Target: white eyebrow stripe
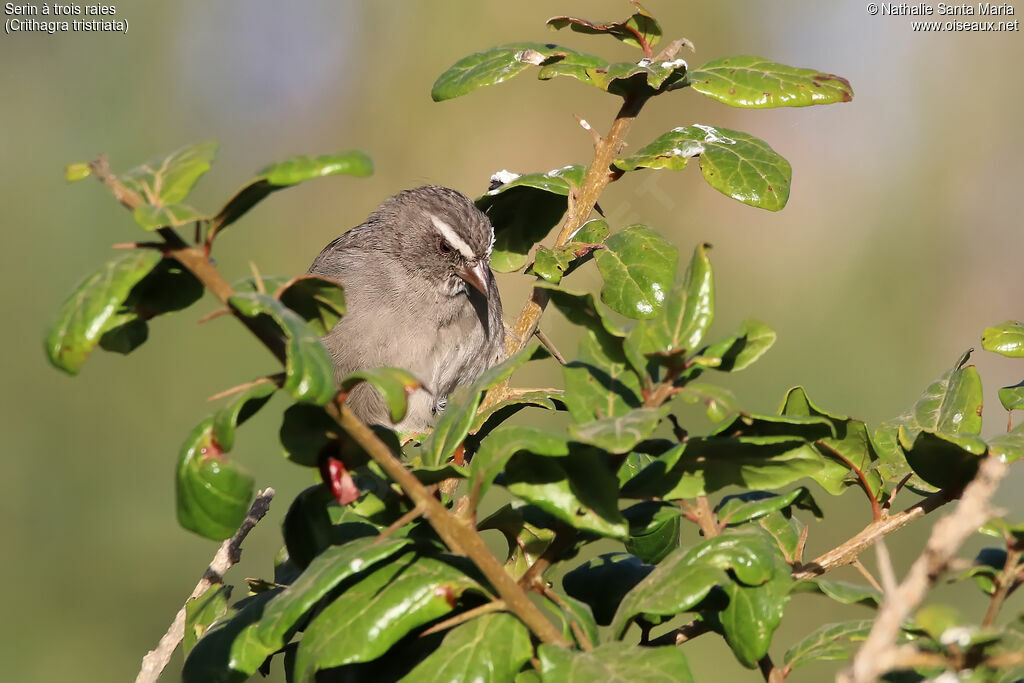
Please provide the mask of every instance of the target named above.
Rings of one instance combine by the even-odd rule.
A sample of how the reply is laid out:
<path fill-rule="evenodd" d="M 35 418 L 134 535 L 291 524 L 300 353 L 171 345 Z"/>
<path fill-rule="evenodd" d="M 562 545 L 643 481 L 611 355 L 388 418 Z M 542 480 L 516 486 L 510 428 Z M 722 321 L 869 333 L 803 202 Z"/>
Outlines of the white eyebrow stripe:
<path fill-rule="evenodd" d="M 461 238 L 449 224 L 432 214 L 430 214 L 431 222 L 441 235 L 448 243 L 452 247 L 459 251 L 467 260 L 474 260 L 476 257 L 469 245 Z"/>

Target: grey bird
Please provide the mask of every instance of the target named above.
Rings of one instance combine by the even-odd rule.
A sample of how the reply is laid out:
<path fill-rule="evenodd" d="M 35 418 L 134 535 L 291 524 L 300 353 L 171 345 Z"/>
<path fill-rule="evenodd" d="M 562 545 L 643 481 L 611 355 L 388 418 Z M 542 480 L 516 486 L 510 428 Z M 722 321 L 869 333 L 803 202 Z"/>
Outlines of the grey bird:
<path fill-rule="evenodd" d="M 489 263 L 494 236 L 489 219 L 462 193 L 440 186 L 425 186 L 400 192 L 387 200 L 362 223 L 331 242 L 314 261 L 308 272 L 335 280 L 344 287 L 347 312 L 323 340 L 334 361 L 337 382 L 356 370 L 390 366 L 408 370 L 423 386 L 409 397 L 407 414 L 396 427 L 402 432 L 422 432 L 433 426 L 449 395 L 458 386 L 469 384 L 503 357 L 505 335 L 501 301 Z M 373 387 L 363 382 L 345 400 L 358 417 L 371 424 L 392 425 L 385 401 Z"/>

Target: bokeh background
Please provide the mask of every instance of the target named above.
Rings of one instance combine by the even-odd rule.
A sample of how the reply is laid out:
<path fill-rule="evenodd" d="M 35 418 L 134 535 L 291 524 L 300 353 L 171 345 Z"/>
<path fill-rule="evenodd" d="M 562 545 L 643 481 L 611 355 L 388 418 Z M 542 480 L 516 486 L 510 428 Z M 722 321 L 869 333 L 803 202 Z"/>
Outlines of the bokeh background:
<path fill-rule="evenodd" d="M 607 19 L 623 17 L 629 7 L 617 0 L 508 3 L 227 0 L 116 4 L 128 34 L 0 34 L 0 195 L 3 211 L 2 353 L 0 515 L 3 679 L 11 681 L 131 681 L 217 547 L 176 527 L 171 476 L 178 446 L 194 424 L 212 410 L 205 397 L 270 370 L 273 360 L 227 319 L 195 325 L 213 303 L 153 323 L 150 341 L 128 358 L 97 352 L 75 380 L 47 366 L 41 340 L 58 307 L 75 283 L 110 255 L 110 244 L 139 237 L 128 215 L 92 180 L 66 186 L 61 169 L 105 151 L 118 171 L 191 142 L 220 140 L 220 160 L 195 190 L 194 205 L 211 210 L 264 164 L 287 156 L 359 148 L 372 155 L 378 172 L 370 179 L 322 179 L 273 196 L 218 241 L 217 261 L 231 280 L 248 274 L 251 260 L 265 273 L 301 274 L 322 246 L 397 190 L 430 182 L 480 195 L 494 170 L 540 171 L 589 160 L 590 140 L 571 118 L 578 113 L 602 130 L 615 112 L 613 98 L 572 80 L 537 82 L 530 74 L 453 101 L 433 104 L 428 93 L 435 77 L 463 54 L 514 40 L 551 40 L 623 60 L 636 54 L 609 38 L 549 34 L 543 20 L 560 12 Z M 601 202 L 617 227 L 641 220 L 672 236 L 685 258 L 699 240 L 711 242 L 718 286 L 718 316 L 712 334 L 725 335 L 750 316 L 775 327 L 779 342 L 759 364 L 726 382 L 747 410 L 773 411 L 788 387 L 802 383 L 820 405 L 876 424 L 902 411 L 991 324 L 1023 316 L 1021 208 L 1024 152 L 1018 65 L 1024 60 L 1021 33 L 913 33 L 909 18 L 869 16 L 862 1 L 647 1 L 670 38 L 686 35 L 698 46 L 690 65 L 733 54 L 754 54 L 847 76 L 857 92 L 853 103 L 804 109 L 734 110 L 685 90 L 651 102 L 630 134 L 636 148 L 671 127 L 695 122 L 737 128 L 765 139 L 794 165 L 789 206 L 777 215 L 741 205 L 708 188 L 696 169 L 637 173 L 612 186 Z M 287 500 L 311 481 L 309 473 L 284 462 L 274 441 L 278 413 L 266 408 L 242 434 L 236 452 L 279 497 L 269 518 L 251 535 L 235 579 L 268 574 Z M 800 595 L 775 639 L 774 658 L 819 622 L 869 616 L 863 607 L 835 608 L 822 599 Z M 735 665 L 723 644 L 708 636 L 686 646 L 697 680 L 761 680 Z M 981 352 L 974 357 L 986 383 L 986 435 L 1006 425 L 994 390 L 1022 379 L 1024 365 Z M 864 525 L 869 511 L 855 493 L 827 503 L 831 536 L 812 527 L 809 553 L 821 552 Z M 915 558 L 927 529 L 906 530 L 888 543 L 901 572 Z M 524 277 L 498 278 L 510 317 L 527 293 Z M 1021 471 L 1004 485 L 999 501 L 1021 517 Z M 938 591 L 980 620 L 984 606 L 944 587 Z M 791 680 L 823 680 L 835 667 L 800 669 Z M 554 312 L 543 324 L 568 347 L 574 346 Z M 522 381 L 548 384 L 552 368 L 529 369 Z M 595 276 L 581 271 L 578 284 L 596 284 Z M 180 655 L 164 678 L 176 679 Z"/>

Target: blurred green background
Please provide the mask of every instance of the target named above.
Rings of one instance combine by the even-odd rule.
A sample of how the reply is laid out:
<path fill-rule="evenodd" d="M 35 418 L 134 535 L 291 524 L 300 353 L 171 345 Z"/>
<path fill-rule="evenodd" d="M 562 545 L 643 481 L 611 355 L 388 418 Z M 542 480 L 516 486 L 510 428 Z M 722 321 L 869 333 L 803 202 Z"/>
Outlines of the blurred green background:
<path fill-rule="evenodd" d="M 273 369 L 272 359 L 226 317 L 197 328 L 196 319 L 214 303 L 154 322 L 150 341 L 128 358 L 97 352 L 74 380 L 49 367 L 40 348 L 45 329 L 73 284 L 110 256 L 109 245 L 139 237 L 129 215 L 94 181 L 65 185 L 62 167 L 106 152 L 116 172 L 193 141 L 219 140 L 221 157 L 193 194 L 195 206 L 212 210 L 263 164 L 294 154 L 363 149 L 376 161 L 372 179 L 322 179 L 273 196 L 218 241 L 217 261 L 230 280 L 246 275 L 252 260 L 264 273 L 299 274 L 330 239 L 363 219 L 384 197 L 409 186 L 438 182 L 478 196 L 495 170 L 540 171 L 590 159 L 590 139 L 572 120 L 575 113 L 604 130 L 615 111 L 615 99 L 572 80 L 538 82 L 529 75 L 454 101 L 432 104 L 428 93 L 435 77 L 464 54 L 504 42 L 547 39 L 611 57 L 636 58 L 631 49 L 606 38 L 548 33 L 543 20 L 561 12 L 608 20 L 624 17 L 629 7 L 619 0 L 507 3 L 224 0 L 117 4 L 128 33 L 0 35 L 0 169 L 4 217 L 3 358 L 6 389 L 0 395 L 4 458 L 0 487 L 0 536 L 6 553 L 0 573 L 6 594 L 0 637 L 5 681 L 131 681 L 217 547 L 176 527 L 171 476 L 178 446 L 194 424 L 212 410 L 205 397 Z M 1014 66 L 1024 61 L 1021 33 L 913 33 L 909 18 L 869 16 L 862 2 L 675 2 L 648 0 L 670 39 L 684 34 L 698 46 L 690 65 L 733 54 L 751 54 L 847 76 L 857 92 L 853 103 L 804 109 L 734 110 L 685 90 L 651 102 L 631 133 L 634 149 L 673 126 L 697 122 L 741 129 L 769 141 L 795 167 L 791 201 L 778 215 L 739 205 L 706 186 L 696 170 L 636 173 L 613 185 L 601 202 L 616 228 L 641 220 L 672 236 L 686 257 L 697 241 L 711 241 L 719 291 L 714 337 L 731 332 L 745 316 L 762 319 L 778 330 L 779 342 L 759 364 L 727 381 L 747 410 L 773 411 L 787 388 L 802 383 L 821 406 L 877 423 L 902 411 L 991 324 L 1024 315 L 1020 186 L 1024 178 L 1023 96 Z M 276 411 L 265 409 L 241 435 L 236 452 L 279 497 L 268 520 L 251 535 L 233 579 L 268 574 L 286 504 L 311 476 L 278 456 Z M 798 596 L 774 642 L 775 661 L 798 637 L 824 621 L 868 617 L 865 608 L 834 608 L 818 597 Z M 828 502 L 829 536 L 812 526 L 809 553 L 824 551 L 867 523 L 868 507 L 853 494 Z M 724 645 L 707 636 L 685 647 L 698 680 L 760 680 L 734 664 Z M 1021 378 L 1024 365 L 981 352 L 974 358 L 987 384 L 986 435 L 1006 425 L 994 391 Z M 900 572 L 914 559 L 927 529 L 917 527 L 889 540 Z M 525 277 L 499 276 L 508 317 L 515 316 L 526 292 Z M 979 620 L 985 608 L 970 591 L 939 590 Z M 1019 470 L 1000 492 L 1000 502 L 1022 516 Z M 521 382 L 549 384 L 551 367 L 528 369 Z M 820 681 L 831 669 L 800 669 L 791 680 Z M 554 312 L 544 324 L 556 338 L 567 339 Z M 180 657 L 164 678 L 176 679 Z"/>

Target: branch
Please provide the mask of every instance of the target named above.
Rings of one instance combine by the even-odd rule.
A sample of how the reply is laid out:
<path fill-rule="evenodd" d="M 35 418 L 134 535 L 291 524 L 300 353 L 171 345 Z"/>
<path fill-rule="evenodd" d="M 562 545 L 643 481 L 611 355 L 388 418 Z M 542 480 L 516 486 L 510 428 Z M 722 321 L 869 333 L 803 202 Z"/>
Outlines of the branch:
<path fill-rule="evenodd" d="M 887 594 L 867 639 L 853 659 L 851 666 L 836 678 L 843 683 L 862 683 L 875 680 L 879 675 L 891 669 L 903 652 L 894 642 L 902 624 L 907 619 L 947 567 L 961 546 L 993 513 L 990 501 L 999 483 L 1008 471 L 1008 466 L 998 458 L 990 456 L 982 459 L 977 476 L 966 487 L 957 509 L 936 523 L 921 555 L 912 565 L 905 580 L 894 590 Z"/>
<path fill-rule="evenodd" d="M 244 521 L 233 536 L 223 542 L 207 569 L 186 602 L 196 599 L 206 593 L 214 584 L 222 584 L 224 575 L 230 567 L 237 563 L 241 557 L 241 544 L 248 534 L 265 515 L 275 494 L 274 489 L 268 487 L 257 494 Z M 143 659 L 140 671 L 136 679 L 136 683 L 156 683 L 184 635 L 186 613 L 184 604 L 155 649 L 150 651 Z"/>
<path fill-rule="evenodd" d="M 944 490 L 932 494 L 901 512 L 891 516 L 883 512 L 882 518 L 869 524 L 860 532 L 839 546 L 821 555 L 809 563 L 803 565 L 793 573 L 793 578 L 798 580 L 813 578 L 837 567 L 852 564 L 863 551 L 885 536 L 901 529 L 906 525 L 945 504 L 954 498 L 954 494 Z"/>
<path fill-rule="evenodd" d="M 996 581 L 996 589 L 991 597 L 990 603 L 982 622 L 982 628 L 990 628 L 993 624 L 1003 603 L 1013 587 L 1018 571 L 1018 563 L 1021 559 L 1022 551 L 1012 548 L 1008 548 L 1004 567 Z"/>

